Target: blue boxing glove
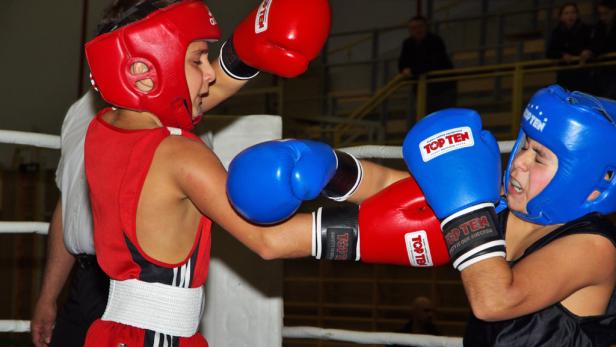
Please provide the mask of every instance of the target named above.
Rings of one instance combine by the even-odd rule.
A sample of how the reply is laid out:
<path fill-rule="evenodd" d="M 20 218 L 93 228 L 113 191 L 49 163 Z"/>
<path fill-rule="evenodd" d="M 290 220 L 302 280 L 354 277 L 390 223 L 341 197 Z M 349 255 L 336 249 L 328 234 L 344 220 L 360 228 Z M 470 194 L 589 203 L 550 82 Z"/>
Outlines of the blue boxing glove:
<path fill-rule="evenodd" d="M 346 153 L 334 151 L 330 146 L 320 142 L 305 140 L 276 140 L 261 143 L 248 148 L 238 154 L 229 165 L 227 184 L 227 192 L 229 200 L 238 213 L 252 222 L 266 224 L 280 222 L 295 213 L 303 201 L 314 199 L 321 193 L 334 200 L 342 201 L 352 194 L 359 185 L 362 175 L 362 170 L 358 160 Z"/>
<path fill-rule="evenodd" d="M 403 143 L 403 154 L 406 163 L 425 195 L 428 202 L 441 222 L 441 226 L 454 267 L 461 271 L 468 266 L 485 259 L 497 256 L 505 257 L 505 244 L 501 234 L 494 207 L 499 200 L 501 177 L 500 154 L 496 140 L 488 131 L 482 130 L 481 118 L 478 113 L 469 109 L 453 108 L 436 112 L 419 121 L 408 133 Z"/>

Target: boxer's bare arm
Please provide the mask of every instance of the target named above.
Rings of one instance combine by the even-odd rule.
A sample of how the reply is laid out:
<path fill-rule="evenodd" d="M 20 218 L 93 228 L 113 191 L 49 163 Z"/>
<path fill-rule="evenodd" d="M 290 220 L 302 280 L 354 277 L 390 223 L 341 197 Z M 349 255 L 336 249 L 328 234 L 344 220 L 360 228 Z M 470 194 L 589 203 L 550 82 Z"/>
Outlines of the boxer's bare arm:
<path fill-rule="evenodd" d="M 349 198 L 349 202 L 360 203 L 366 199 L 382 190 L 388 186 L 400 180 L 410 176 L 408 172 L 390 168 L 367 161 L 362 160 L 361 163 L 364 172 L 362 181 L 357 190 Z"/>
<path fill-rule="evenodd" d="M 242 243 L 265 259 L 298 257 L 309 256 L 311 252 L 311 241 L 312 217 L 308 214 L 298 214 L 283 223 L 265 227 L 254 225 L 241 218 L 232 208 L 227 198 L 226 191 L 226 172 L 219 160 L 213 152 L 200 143 L 179 137 L 165 140 L 165 144 L 170 153 L 175 153 L 172 158 L 166 159 L 175 164 L 172 169 L 173 185 L 177 186 L 196 207 L 202 213 L 229 232 Z"/>
<path fill-rule="evenodd" d="M 610 240 L 598 235 L 588 234 L 577 234 L 558 239 L 523 259 L 512 268 L 500 257 L 492 258 L 473 265 L 465 269 L 461 275 L 469 301 L 474 313 L 478 318 L 489 321 L 510 319 L 538 311 L 559 301 L 575 314 L 582 316 L 603 314 L 610 298 L 616 277 L 616 250 Z"/>
<path fill-rule="evenodd" d="M 231 233 L 248 247 L 265 258 L 296 257 L 311 255 L 311 244 L 312 216 L 308 214 L 299 214 L 281 224 L 269 227 L 261 227 L 250 223 L 240 217 L 230 205 L 226 193 L 226 172 L 215 155 L 201 143 L 182 137 L 173 136 L 165 139 L 157 150 L 143 188 L 138 210 L 137 233 L 141 247 L 151 256 L 159 260 L 171 263 L 181 261 L 190 250 L 201 213 L 209 217 Z M 350 201 L 360 202 L 400 179 L 408 177 L 408 173 L 367 162 L 363 163 L 365 174 L 362 184 Z M 166 215 L 161 215 L 160 211 L 165 211 Z"/>
<path fill-rule="evenodd" d="M 219 62 L 219 58 L 216 58 L 210 63 L 215 73 L 216 79 L 210 87 L 209 92 L 204 102 L 204 111 L 208 111 L 239 91 L 249 80 L 240 80 L 229 77 L 221 68 Z"/>

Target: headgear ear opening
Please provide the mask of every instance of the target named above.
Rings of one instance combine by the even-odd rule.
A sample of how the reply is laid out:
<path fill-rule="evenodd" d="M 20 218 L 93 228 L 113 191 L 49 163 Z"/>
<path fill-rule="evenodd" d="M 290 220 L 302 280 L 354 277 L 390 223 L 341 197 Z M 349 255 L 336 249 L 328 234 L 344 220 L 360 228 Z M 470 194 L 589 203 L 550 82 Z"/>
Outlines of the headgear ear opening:
<path fill-rule="evenodd" d="M 544 189 L 527 203 L 527 213 L 511 211 L 521 218 L 537 224 L 555 224 L 564 223 L 581 217 L 592 212 L 607 214 L 616 211 L 616 180 L 613 175 L 616 170 L 616 125 L 613 116 L 616 111 L 616 102 L 579 92 L 569 93 L 560 86 L 554 85 L 538 91 L 530 100 L 524 112 L 519 136 L 511 154 L 505 176 L 505 193 L 507 193 L 513 159 L 519 150 L 525 135 L 532 138 L 548 148 L 558 156 L 558 168 L 556 174 Z"/>
<path fill-rule="evenodd" d="M 155 87 L 156 74 L 152 63 L 144 59 L 138 59 L 130 63 L 129 67 L 133 85 L 138 91 L 146 94 L 154 91 Z"/>
<path fill-rule="evenodd" d="M 613 180 L 614 174 L 614 169 L 608 168 L 604 174 L 601 182 L 597 184 L 596 188 L 591 194 L 587 200 L 589 202 L 595 203 L 600 201 L 606 197 L 605 192 L 609 192 L 610 187 L 614 184 Z"/>

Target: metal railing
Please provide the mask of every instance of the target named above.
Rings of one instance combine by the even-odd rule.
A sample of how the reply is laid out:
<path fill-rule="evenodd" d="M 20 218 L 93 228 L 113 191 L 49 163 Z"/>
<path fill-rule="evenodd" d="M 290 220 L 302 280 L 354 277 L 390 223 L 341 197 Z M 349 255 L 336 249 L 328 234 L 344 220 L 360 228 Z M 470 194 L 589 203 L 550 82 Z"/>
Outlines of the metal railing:
<path fill-rule="evenodd" d="M 536 6 L 526 9 L 494 13 L 487 12 L 479 15 L 441 20 L 432 22 L 432 30 L 437 33 L 443 28 L 460 23 L 495 23 L 497 44 L 488 44 L 485 37 L 478 37 L 478 45 L 450 51 L 453 54 L 468 52 L 477 60 L 476 64 L 483 64 L 489 54 L 497 64 L 466 67 L 432 72 L 415 80 L 396 75 L 397 67 L 393 67 L 398 58 L 379 56 L 380 41 L 386 34 L 396 31 L 406 30 L 406 25 L 398 25 L 374 29 L 332 33 L 322 56 L 322 65 L 313 67 L 321 70 L 324 87 L 322 95 L 313 97 L 309 100 L 288 98 L 284 92 L 284 79 L 276 79 L 273 86 L 248 89 L 239 93 L 237 97 L 259 95 L 275 97 L 277 102 L 274 113 L 299 121 L 310 121 L 314 126 L 309 127 L 308 136 L 329 139 L 337 145 L 351 145 L 362 135 L 353 133 L 356 128 L 372 134 L 366 137 L 376 141 L 385 138 L 388 109 L 388 103 L 398 91 L 398 98 L 402 88 L 414 88 L 415 101 L 413 109 L 417 119 L 426 113 L 427 84 L 450 81 L 463 82 L 475 79 L 494 78 L 495 96 L 501 90 L 508 90 L 502 87 L 501 82 L 505 79 L 511 78 L 511 109 L 512 119 L 511 134 L 517 133 L 517 123 L 523 104 L 523 94 L 526 77 L 530 74 L 562 70 L 595 67 L 615 64 L 609 61 L 594 63 L 582 66 L 558 66 L 554 60 L 528 60 L 524 47 L 526 40 L 522 38 L 507 41 L 506 22 L 520 15 L 533 15 L 534 21 L 532 28 L 541 29 L 543 36 L 548 34 L 552 24 L 553 3 L 548 2 L 546 6 Z M 369 75 L 365 89 L 350 91 L 332 90 L 330 83 L 332 69 L 343 69 L 357 67 L 365 68 Z M 294 116 L 292 110 L 284 110 L 291 103 L 308 102 L 321 104 L 321 113 L 317 118 L 305 114 Z M 369 46 L 367 56 L 359 59 L 351 59 L 351 51 L 361 44 Z M 361 100 L 366 100 L 346 116 L 344 109 Z M 378 107 L 381 115 L 381 120 L 366 119 L 367 114 L 374 113 Z M 350 39 L 337 47 L 332 47 L 332 41 L 340 37 Z M 331 59 L 335 56 L 346 53 L 348 57 L 346 61 Z M 503 63 L 506 53 L 517 63 Z M 546 85 L 552 81 L 546 80 Z"/>
<path fill-rule="evenodd" d="M 600 59 L 584 64 L 566 65 L 560 65 L 560 61 L 547 59 L 527 61 L 523 61 L 515 63 L 432 71 L 421 76 L 417 79 L 411 79 L 402 75 L 398 75 L 382 88 L 376 91 L 374 95 L 349 115 L 347 119 L 355 121 L 363 119 L 370 115 L 392 95 L 402 87 L 410 86 L 414 87 L 416 104 L 415 114 L 417 120 L 425 116 L 428 84 L 452 81 L 457 82 L 489 78 L 499 78 L 508 77 L 512 79 L 510 94 L 511 105 L 510 110 L 511 114 L 510 121 L 510 135 L 512 139 L 518 134 L 520 118 L 523 107 L 524 98 L 525 78 L 529 75 L 566 70 L 589 69 L 595 69 L 607 66 L 616 66 L 616 52 L 603 55 Z M 335 134 L 334 146 L 346 146 L 354 144 L 354 141 L 363 134 L 356 124 L 348 122 L 339 124 L 333 131 Z M 554 81 L 545 81 L 546 86 Z"/>
<path fill-rule="evenodd" d="M 525 15 L 533 16 L 530 22 L 529 32 L 535 32 L 539 38 L 545 39 L 552 28 L 554 7 L 553 2 L 548 2 L 546 6 L 533 6 L 529 8 L 511 11 L 491 12 L 485 12 L 477 15 L 455 18 L 449 18 L 431 21 L 430 25 L 433 33 L 442 35 L 447 42 L 448 38 L 444 32 L 449 28 L 456 25 L 473 25 L 478 23 L 482 29 L 474 38 L 469 40 L 465 39 L 464 47 L 450 47 L 449 54 L 454 57 L 457 53 L 477 52 L 477 61 L 473 63 L 480 66 L 486 63 L 486 52 L 494 52 L 495 63 L 503 63 L 508 48 L 514 48 L 516 61 L 524 59 L 524 53 L 522 47 L 523 39 L 515 39 L 516 33 L 507 33 L 507 23 L 514 18 Z M 331 34 L 322 61 L 325 69 L 357 66 L 358 64 L 366 65 L 370 72 L 369 91 L 373 92 L 379 87 L 379 73 L 388 69 L 381 65 L 386 65 L 393 61 L 392 57 L 384 57 L 380 50 L 387 35 L 398 32 L 406 36 L 407 24 L 402 24 L 362 30 L 344 31 Z M 360 59 L 352 59 L 353 52 L 360 44 L 370 47 L 362 53 Z M 486 32 L 490 22 L 496 32 L 493 38 L 488 39 Z M 335 47 L 331 47 L 332 42 L 338 40 L 348 40 Z M 487 1 L 486 5 L 482 5 L 482 11 L 488 11 Z M 338 58 L 340 54 L 345 54 L 347 58 L 342 60 Z M 382 82 L 386 82 L 391 76 L 383 76 Z"/>
<path fill-rule="evenodd" d="M 347 115 L 305 116 L 289 114 L 283 109 L 286 101 L 282 79 L 276 86 L 253 88 L 240 92 L 237 96 L 266 95 L 275 95 L 278 105 L 276 113 L 299 125 L 292 136 L 304 136 L 312 138 L 330 139 L 334 146 L 348 146 L 357 144 L 357 139 L 364 136 L 364 142 L 383 143 L 383 139 L 387 137 L 387 123 L 381 120 L 367 119 L 367 117 L 383 111 L 383 106 L 404 88 L 413 88 L 414 110 L 408 110 L 415 114 L 415 121 L 426 115 L 428 91 L 428 85 L 435 83 L 452 81 L 461 83 L 473 80 L 490 79 L 497 81 L 507 78 L 511 80 L 509 88 L 500 87 L 509 94 L 510 108 L 509 139 L 514 138 L 517 132 L 524 101 L 525 82 L 529 75 L 576 69 L 595 69 L 607 66 L 616 66 L 616 53 L 611 53 L 585 64 L 561 65 L 559 61 L 546 59 L 523 61 L 512 63 L 460 68 L 433 71 L 413 79 L 398 74 L 373 93 L 367 95 L 367 99 Z M 545 80 L 543 85 L 552 84 L 555 80 Z M 305 127 L 306 122 L 313 123 L 314 127 Z"/>

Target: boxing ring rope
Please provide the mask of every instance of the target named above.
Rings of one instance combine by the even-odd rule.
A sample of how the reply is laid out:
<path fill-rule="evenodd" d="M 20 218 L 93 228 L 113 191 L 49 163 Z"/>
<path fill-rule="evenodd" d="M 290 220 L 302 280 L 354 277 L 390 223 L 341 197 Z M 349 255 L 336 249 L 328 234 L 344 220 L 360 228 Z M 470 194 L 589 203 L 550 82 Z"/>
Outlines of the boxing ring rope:
<path fill-rule="evenodd" d="M 379 332 L 364 332 L 335 329 L 326 329 L 311 327 L 283 327 L 283 337 L 290 338 L 309 338 L 313 339 L 352 342 L 359 344 L 389 344 L 430 347 L 447 347 L 462 346 L 462 339 L 455 337 L 448 337 L 428 335 Z"/>
<path fill-rule="evenodd" d="M 42 235 L 47 235 L 49 226 L 49 223 L 43 222 L 20 222 L 0 221 L 0 233 L 8 233 L 23 234 L 34 233 Z"/>
<path fill-rule="evenodd" d="M 356 146 L 339 148 L 339 150 L 346 152 L 355 156 L 358 158 L 370 158 L 393 159 L 402 159 L 402 150 L 400 146 L 391 146 L 369 145 L 362 146 Z M 515 141 L 499 141 L 498 143 L 499 149 L 502 154 L 511 153 Z"/>
<path fill-rule="evenodd" d="M 462 346 L 462 338 L 412 334 L 377 332 L 363 332 L 334 329 L 326 329 L 314 327 L 301 327 L 283 327 L 282 336 L 286 338 L 301 338 L 342 341 L 351 342 L 359 344 L 387 344 L 414 345 L 428 347 L 445 347 Z M 0 143 L 26 145 L 52 149 L 60 149 L 60 137 L 56 135 L 5 130 L 0 130 Z M 340 148 L 340 150 L 350 153 L 359 158 L 371 158 L 402 159 L 402 151 L 400 146 L 385 146 L 369 145 Z M 0 225 L 0 233 L 13 233 L 17 234 L 32 233 L 43 235 L 47 234 L 49 223 L 41 222 L 18 222 L 2 221 Z M 30 321 L 22 320 L 0 320 L 0 332 L 26 333 L 30 331 Z M 514 141 L 499 142 L 500 153 L 509 153 L 513 147 Z"/>
<path fill-rule="evenodd" d="M 30 321 L 26 320 L 0 320 L 0 332 L 9 332 L 20 333 L 29 332 L 30 330 Z"/>
<path fill-rule="evenodd" d="M 61 142 L 60 141 L 60 136 L 56 135 L 16 131 L 6 130 L 0 130 L 0 143 L 12 144 L 27 145 L 38 147 L 54 149 L 60 149 Z"/>

